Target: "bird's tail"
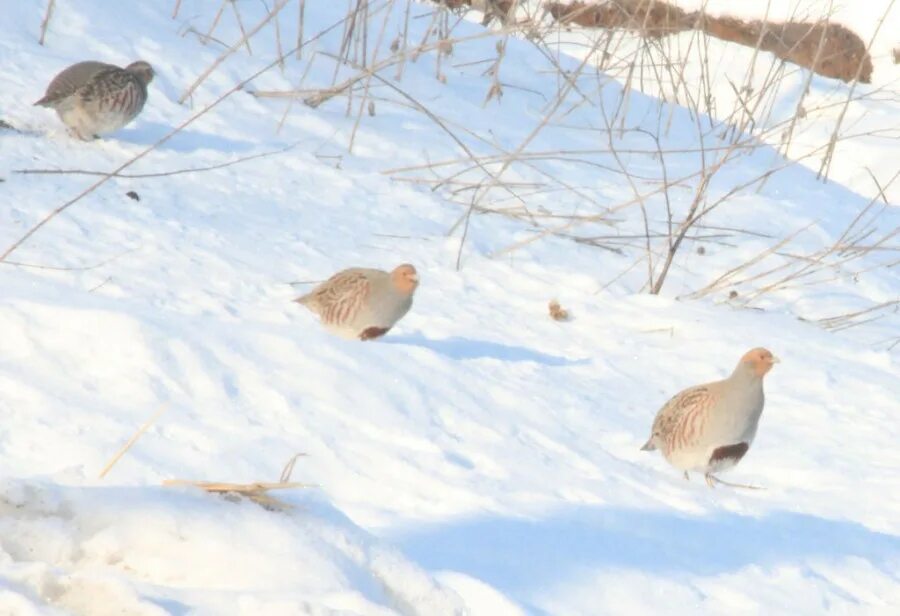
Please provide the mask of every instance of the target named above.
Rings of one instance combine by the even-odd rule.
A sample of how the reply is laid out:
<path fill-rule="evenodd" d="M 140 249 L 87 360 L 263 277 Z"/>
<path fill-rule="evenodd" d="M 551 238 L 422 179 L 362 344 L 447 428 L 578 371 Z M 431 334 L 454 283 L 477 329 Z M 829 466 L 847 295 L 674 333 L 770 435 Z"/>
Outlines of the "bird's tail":
<path fill-rule="evenodd" d="M 652 436 L 648 440 L 641 448 L 642 451 L 652 451 L 657 449 L 656 445 Z"/>

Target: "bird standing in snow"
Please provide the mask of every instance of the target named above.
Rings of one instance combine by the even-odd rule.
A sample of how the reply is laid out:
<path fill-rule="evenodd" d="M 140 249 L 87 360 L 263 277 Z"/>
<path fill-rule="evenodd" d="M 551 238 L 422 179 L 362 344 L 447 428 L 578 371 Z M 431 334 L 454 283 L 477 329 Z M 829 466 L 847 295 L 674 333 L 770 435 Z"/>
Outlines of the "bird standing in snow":
<path fill-rule="evenodd" d="M 60 118 L 76 137 L 87 140 L 118 130 L 134 119 L 141 111 L 147 99 L 147 87 L 154 77 L 154 70 L 148 62 L 136 61 L 123 69 L 113 65 L 92 61 L 87 61 L 75 64 L 63 70 L 50 82 L 44 97 L 33 104 L 55 109 Z"/>
<path fill-rule="evenodd" d="M 363 268 L 350 268 L 337 273 L 307 294 L 294 300 L 303 305 L 319 316 L 322 323 L 331 332 L 347 338 L 369 340 L 381 337 L 391 329 L 410 309 L 414 293 L 418 285 L 418 278 L 415 266 L 404 264 L 395 268 L 392 272 Z"/>
<path fill-rule="evenodd" d="M 763 378 L 779 360 L 764 348 L 755 348 L 745 354 L 729 377 L 723 380 L 688 388 L 675 395 L 659 410 L 654 421 L 650 438 L 642 449 L 648 451 L 659 449 L 670 464 L 683 471 L 687 480 L 689 471 L 703 472 L 707 483 L 712 488 L 716 482 L 732 486 L 712 474 L 735 466 L 747 452 L 754 439 L 764 404 Z"/>

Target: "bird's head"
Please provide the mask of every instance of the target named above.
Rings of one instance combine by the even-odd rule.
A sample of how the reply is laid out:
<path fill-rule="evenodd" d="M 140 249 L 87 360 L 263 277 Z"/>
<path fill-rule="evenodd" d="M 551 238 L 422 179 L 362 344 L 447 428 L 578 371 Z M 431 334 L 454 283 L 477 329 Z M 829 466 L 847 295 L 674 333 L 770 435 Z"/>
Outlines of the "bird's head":
<path fill-rule="evenodd" d="M 394 269 L 391 273 L 391 280 L 396 289 L 402 293 L 410 296 L 417 288 L 419 281 L 418 275 L 414 266 L 410 264 L 402 264 Z"/>
<path fill-rule="evenodd" d="M 751 350 L 744 354 L 741 359 L 738 367 L 759 378 L 763 377 L 770 371 L 774 364 L 779 362 L 779 359 L 773 355 L 770 351 L 764 348 L 759 347 Z"/>
<path fill-rule="evenodd" d="M 139 60 L 128 65 L 125 70 L 136 75 L 145 86 L 151 82 L 155 75 L 155 73 L 151 65 L 145 61 Z"/>

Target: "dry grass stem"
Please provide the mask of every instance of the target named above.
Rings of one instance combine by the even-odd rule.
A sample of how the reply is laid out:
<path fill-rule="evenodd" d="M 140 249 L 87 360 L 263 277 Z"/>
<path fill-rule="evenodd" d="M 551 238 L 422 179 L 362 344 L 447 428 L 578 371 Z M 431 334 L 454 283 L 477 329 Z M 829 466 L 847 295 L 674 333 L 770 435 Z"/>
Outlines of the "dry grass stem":
<path fill-rule="evenodd" d="M 249 38 L 246 31 L 241 14 L 237 6 L 237 0 L 228 0 L 232 8 L 242 36 L 241 40 L 246 47 L 249 55 L 252 55 L 252 50 Z M 274 11 L 268 14 L 275 20 Z"/>
<path fill-rule="evenodd" d="M 123 446 L 110 460 L 99 474 L 98 478 L 103 479 L 112 468 L 136 442 L 156 421 L 170 406 L 170 402 L 164 402 L 159 405 L 157 410 L 132 436 Z"/>
<path fill-rule="evenodd" d="M 44 45 L 47 31 L 55 6 L 55 0 L 48 0 L 47 8 L 40 26 L 40 31 L 39 44 L 43 46 Z"/>
<path fill-rule="evenodd" d="M 244 34 L 240 40 L 235 43 L 224 52 L 187 88 L 178 101 L 182 105 L 192 94 L 215 70 L 219 66 L 231 55 L 272 20 L 273 20 L 289 0 L 277 0 L 272 10 L 252 29 Z M 259 72 L 259 74 L 282 62 L 284 58 L 280 57 L 271 66 L 267 66 L 264 70 Z M 223 0 L 230 3 L 233 0 Z M 323 34 L 331 29 L 326 29 Z M 290 50 L 289 54 L 296 50 Z M 338 25 L 344 21 L 342 20 Z"/>
<path fill-rule="evenodd" d="M 241 157 L 227 162 L 206 166 L 149 173 L 116 173 L 112 174 L 108 172 L 76 169 L 15 169 L 13 173 L 29 175 L 70 175 L 109 176 L 121 178 L 154 178 L 202 172 L 216 170 L 267 157 L 287 152 L 301 144 L 298 142 L 285 147 L 269 151 Z"/>
<path fill-rule="evenodd" d="M 202 36 L 201 40 L 205 43 L 212 39 L 212 35 L 219 23 L 224 12 L 226 5 L 231 0 L 222 0 L 217 11 L 206 34 Z"/>
<path fill-rule="evenodd" d="M 282 485 L 289 482 L 294 470 L 295 464 L 298 458 L 308 455 L 304 453 L 297 453 L 289 459 L 283 468 L 279 481 Z"/>
<path fill-rule="evenodd" d="M 276 482 L 271 483 L 257 482 L 246 484 L 222 482 L 213 482 L 177 479 L 164 480 L 162 485 L 166 487 L 195 487 L 210 493 L 222 495 L 226 497 L 244 497 L 267 509 L 280 510 L 288 509 L 293 506 L 270 495 L 269 491 L 278 490 L 317 487 L 310 484 L 305 484 L 297 482 L 290 482 L 286 483 Z"/>

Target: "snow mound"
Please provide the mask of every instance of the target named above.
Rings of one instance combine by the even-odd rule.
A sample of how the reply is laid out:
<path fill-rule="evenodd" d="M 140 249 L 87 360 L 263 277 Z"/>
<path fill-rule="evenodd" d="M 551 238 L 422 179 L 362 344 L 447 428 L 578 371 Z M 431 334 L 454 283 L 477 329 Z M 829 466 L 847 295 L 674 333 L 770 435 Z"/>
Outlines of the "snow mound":
<path fill-rule="evenodd" d="M 0 580 L 0 613 L 63 613 L 99 616 L 126 614 L 151 616 L 177 613 L 240 614 L 396 614 L 445 615 L 462 614 L 462 603 L 458 596 L 401 555 L 363 531 L 323 500 L 312 497 L 300 499 L 288 511 L 271 511 L 246 501 L 232 502 L 193 491 L 158 488 L 73 488 L 44 483 L 6 482 L 0 488 L 0 561 L 5 575 Z"/>

